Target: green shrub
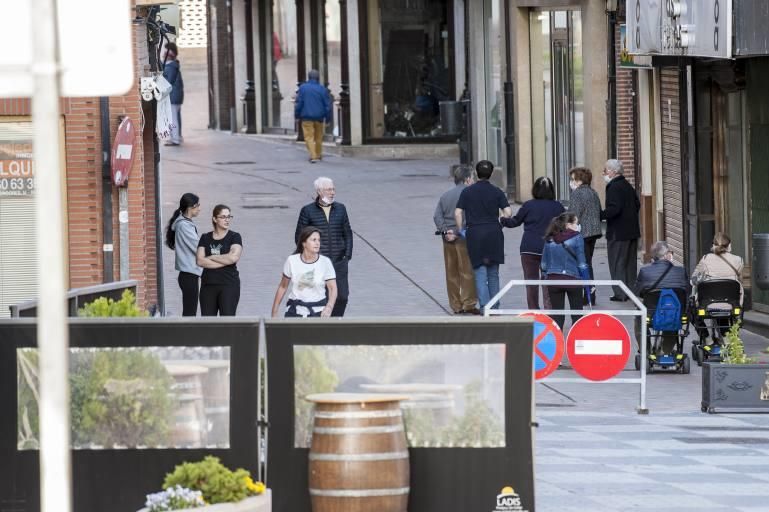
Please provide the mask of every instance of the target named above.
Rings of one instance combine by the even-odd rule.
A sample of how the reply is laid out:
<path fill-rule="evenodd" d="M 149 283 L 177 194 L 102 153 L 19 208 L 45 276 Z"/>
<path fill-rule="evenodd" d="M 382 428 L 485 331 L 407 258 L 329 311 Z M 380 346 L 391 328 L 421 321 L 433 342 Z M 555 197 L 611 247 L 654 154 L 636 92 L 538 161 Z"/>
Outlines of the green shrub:
<path fill-rule="evenodd" d="M 146 311 L 141 310 L 136 304 L 136 300 L 134 294 L 129 290 L 125 290 L 122 295 L 120 300 L 116 301 L 110 298 L 101 297 L 86 305 L 78 311 L 78 316 L 83 317 L 144 317 L 148 315 Z"/>
<path fill-rule="evenodd" d="M 93 443 L 104 446 L 156 446 L 168 444 L 169 424 L 173 403 L 170 393 L 173 380 L 156 355 L 135 349 L 123 350 L 110 349 L 91 352 L 80 352 L 72 359 L 70 376 L 72 393 L 72 434 L 75 447 Z"/>
<path fill-rule="evenodd" d="M 731 364 L 750 364 L 755 362 L 755 359 L 748 357 L 747 356 L 744 351 L 744 344 L 739 334 L 741 326 L 741 322 L 738 321 L 733 324 L 725 336 L 725 343 L 722 350 L 724 363 Z"/>
<path fill-rule="evenodd" d="M 240 468 L 233 471 L 224 466 L 216 456 L 206 456 L 203 461 L 192 463 L 186 462 L 176 466 L 173 472 L 166 475 L 163 488 L 168 489 L 177 485 L 201 492 L 205 501 L 210 504 L 237 502 L 249 496 L 259 494 L 265 488 L 262 484 L 254 482 L 247 470 Z"/>

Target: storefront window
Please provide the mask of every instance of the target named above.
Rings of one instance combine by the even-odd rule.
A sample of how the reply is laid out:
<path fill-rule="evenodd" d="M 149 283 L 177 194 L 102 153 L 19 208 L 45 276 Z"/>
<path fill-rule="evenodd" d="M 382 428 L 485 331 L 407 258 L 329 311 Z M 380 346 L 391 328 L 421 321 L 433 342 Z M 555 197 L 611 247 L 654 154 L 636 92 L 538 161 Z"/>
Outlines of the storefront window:
<path fill-rule="evenodd" d="M 530 17 L 531 74 L 533 131 L 540 135 L 534 137 L 535 173 L 552 177 L 556 187 L 558 199 L 569 199 L 568 174 L 570 168 L 584 164 L 584 104 L 581 17 L 579 10 L 558 11 L 532 11 Z"/>
<path fill-rule="evenodd" d="M 501 36 L 500 27 L 501 20 L 500 3 L 495 0 L 485 0 L 484 4 L 485 36 L 486 34 L 485 44 L 486 82 L 487 134 L 487 158 L 497 165 L 503 165 L 503 145 L 502 124 L 504 105 L 501 87 L 502 83 L 502 57 L 501 53 L 504 49 L 504 41 Z"/>
<path fill-rule="evenodd" d="M 273 68 L 272 69 L 271 123 L 272 127 L 291 131 L 295 131 L 294 108 L 294 98 L 296 93 L 298 72 L 297 57 L 297 31 L 296 4 L 295 0 L 273 0 L 272 20 L 273 24 L 272 45 L 271 51 Z"/>
<path fill-rule="evenodd" d="M 341 17 L 339 0 L 326 0 L 325 5 L 325 39 L 326 73 L 327 77 L 326 82 L 334 99 L 339 98 L 341 79 Z M 336 112 L 334 112 L 331 130 L 335 136 L 339 136 L 339 120 Z"/>
<path fill-rule="evenodd" d="M 415 138 L 441 136 L 438 102 L 453 99 L 453 53 L 448 16 L 451 0 L 382 0 L 378 2 L 367 2 L 368 50 L 368 135 L 372 138 Z"/>

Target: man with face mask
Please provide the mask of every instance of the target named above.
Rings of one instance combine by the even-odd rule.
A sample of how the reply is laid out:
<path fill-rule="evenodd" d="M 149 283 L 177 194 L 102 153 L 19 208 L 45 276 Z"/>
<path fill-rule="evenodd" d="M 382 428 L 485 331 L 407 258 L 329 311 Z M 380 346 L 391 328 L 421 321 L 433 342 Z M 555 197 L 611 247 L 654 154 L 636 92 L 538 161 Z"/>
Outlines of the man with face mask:
<path fill-rule="evenodd" d="M 636 280 L 638 239 L 640 238 L 640 224 L 639 219 L 640 201 L 633 187 L 623 176 L 623 166 L 621 162 L 614 159 L 609 159 L 604 166 L 603 177 L 606 182 L 606 192 L 605 209 L 601 211 L 600 218 L 607 221 L 606 233 L 609 267 L 612 280 L 621 280 L 628 288 L 633 289 Z M 619 286 L 613 286 L 614 295 L 610 297 L 611 301 L 627 302 L 628 298 Z"/>
<path fill-rule="evenodd" d="M 343 316 L 348 302 L 349 291 L 348 278 L 348 263 L 351 258 L 353 246 L 352 232 L 346 208 L 343 204 L 335 201 L 335 189 L 333 181 L 326 177 L 318 177 L 314 183 L 316 197 L 315 201 L 304 206 L 300 212 L 295 233 L 295 243 L 298 243 L 299 237 L 303 229 L 308 226 L 314 226 L 320 230 L 321 238 L 320 253 L 330 259 L 335 269 L 338 295 L 331 316 Z"/>

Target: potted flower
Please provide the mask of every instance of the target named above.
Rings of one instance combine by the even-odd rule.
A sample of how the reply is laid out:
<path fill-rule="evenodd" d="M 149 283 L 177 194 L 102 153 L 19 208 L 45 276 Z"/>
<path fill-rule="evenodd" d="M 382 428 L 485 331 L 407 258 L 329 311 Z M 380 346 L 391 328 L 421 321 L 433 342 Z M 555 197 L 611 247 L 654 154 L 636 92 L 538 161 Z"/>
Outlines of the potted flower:
<path fill-rule="evenodd" d="M 203 461 L 177 465 L 172 473 L 167 474 L 161 492 L 148 495 L 145 507 L 138 512 L 162 512 L 174 510 L 198 510 L 202 507 L 205 512 L 271 512 L 271 498 L 270 493 L 263 483 L 254 481 L 246 469 L 231 470 L 224 466 L 216 456 L 206 456 Z"/>
<path fill-rule="evenodd" d="M 743 341 L 740 337 L 740 322 L 736 322 L 727 333 L 722 351 L 723 363 L 707 362 L 703 363 L 702 384 L 702 399 L 701 410 L 708 413 L 725 412 L 764 412 L 769 413 L 769 365 L 759 363 L 745 354 Z"/>

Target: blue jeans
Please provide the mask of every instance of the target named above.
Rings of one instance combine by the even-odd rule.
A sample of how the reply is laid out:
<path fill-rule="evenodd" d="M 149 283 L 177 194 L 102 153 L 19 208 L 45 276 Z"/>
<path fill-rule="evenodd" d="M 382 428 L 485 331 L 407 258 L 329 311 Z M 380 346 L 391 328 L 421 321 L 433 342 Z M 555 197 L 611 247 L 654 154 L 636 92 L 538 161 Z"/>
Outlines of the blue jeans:
<path fill-rule="evenodd" d="M 477 293 L 481 310 L 499 291 L 499 264 L 482 265 L 474 269 L 474 274 Z M 493 306 L 494 310 L 499 308 L 499 302 Z"/>

